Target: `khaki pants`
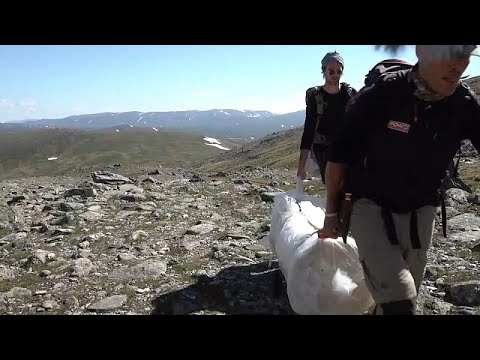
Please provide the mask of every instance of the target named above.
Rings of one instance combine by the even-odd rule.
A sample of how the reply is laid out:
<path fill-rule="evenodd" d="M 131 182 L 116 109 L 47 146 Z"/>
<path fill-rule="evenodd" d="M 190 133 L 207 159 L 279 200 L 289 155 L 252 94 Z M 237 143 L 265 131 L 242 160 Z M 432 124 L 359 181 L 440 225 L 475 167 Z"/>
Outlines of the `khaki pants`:
<path fill-rule="evenodd" d="M 418 237 L 421 245 L 420 249 L 413 249 L 410 234 L 410 214 L 400 214 L 392 213 L 399 244 L 395 245 L 389 240 L 380 207 L 368 199 L 358 199 L 354 204 L 352 211 L 350 229 L 358 247 L 359 257 L 364 270 L 366 284 L 370 291 L 374 300 L 378 304 L 390 303 L 405 300 L 410 300 L 415 304 L 419 287 L 422 281 L 426 264 L 426 254 L 431 242 L 435 221 L 436 208 L 432 206 L 426 206 L 417 210 Z"/>

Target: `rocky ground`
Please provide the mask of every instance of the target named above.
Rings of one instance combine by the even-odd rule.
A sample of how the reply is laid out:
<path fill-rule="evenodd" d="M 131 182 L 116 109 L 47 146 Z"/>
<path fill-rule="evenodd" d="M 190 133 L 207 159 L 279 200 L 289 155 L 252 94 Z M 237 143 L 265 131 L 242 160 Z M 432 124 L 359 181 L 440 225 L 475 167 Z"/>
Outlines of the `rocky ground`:
<path fill-rule="evenodd" d="M 201 173 L 179 169 L 160 168 L 144 176 L 124 177 L 120 168 L 113 173 L 97 172 L 83 178 L 65 177 L 6 180 L 0 184 L 0 314 L 292 314 L 276 260 L 261 244 L 261 239 L 268 235 L 274 193 L 293 188 L 294 172 L 285 170 L 274 170 L 252 167 L 241 172 L 227 173 Z M 448 199 L 448 239 L 442 239 L 440 226 L 429 256 L 429 263 L 418 303 L 418 312 L 425 314 L 480 314 L 480 224 L 478 196 L 453 188 Z"/>

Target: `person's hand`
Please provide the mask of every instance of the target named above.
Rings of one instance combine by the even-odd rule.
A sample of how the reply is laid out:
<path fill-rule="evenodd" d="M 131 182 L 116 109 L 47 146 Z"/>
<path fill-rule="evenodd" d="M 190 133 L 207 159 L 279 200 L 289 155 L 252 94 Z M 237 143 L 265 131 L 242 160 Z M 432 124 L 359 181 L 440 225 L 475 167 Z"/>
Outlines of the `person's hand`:
<path fill-rule="evenodd" d="M 339 232 L 339 222 L 338 218 L 336 214 L 327 214 L 325 218 L 324 224 L 323 228 L 318 230 L 317 233 L 319 238 L 322 239 L 330 238 L 334 239 L 338 238 Z"/>
<path fill-rule="evenodd" d="M 305 168 L 303 167 L 299 167 L 297 171 L 297 178 L 299 178 L 303 180 L 305 180 L 306 174 Z"/>

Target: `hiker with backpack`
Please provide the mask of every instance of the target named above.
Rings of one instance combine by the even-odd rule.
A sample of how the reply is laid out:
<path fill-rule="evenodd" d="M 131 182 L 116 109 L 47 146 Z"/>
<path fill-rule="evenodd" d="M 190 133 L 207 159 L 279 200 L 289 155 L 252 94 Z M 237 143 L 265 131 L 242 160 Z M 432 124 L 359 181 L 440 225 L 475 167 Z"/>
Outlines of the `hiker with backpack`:
<path fill-rule="evenodd" d="M 298 165 L 297 178 L 305 179 L 306 173 L 306 162 L 310 155 L 319 168 L 322 181 L 325 185 L 326 149 L 332 141 L 339 126 L 347 103 L 357 91 L 347 83 L 339 81 L 343 77 L 344 65 L 344 61 L 338 52 L 329 52 L 323 58 L 321 62 L 321 68 L 325 83 L 321 86 L 312 87 L 307 90 L 305 99 L 306 107 L 305 123 L 300 145 L 300 153 Z"/>
<path fill-rule="evenodd" d="M 439 190 L 445 174 L 462 141 L 468 139 L 480 151 L 480 100 L 460 79 L 469 64 L 471 55 L 477 55 L 477 45 L 416 45 L 417 61 L 415 65 L 396 71 L 388 70 L 388 65 L 381 68 L 375 82 L 363 89 L 351 102 L 342 121 L 344 125 L 329 148 L 326 172 L 327 192 L 326 216 L 323 228 L 318 231 L 319 238 L 337 238 L 342 225 L 335 214 L 341 211 L 340 205 L 345 194 L 351 196 L 353 203 L 349 222 L 351 233 L 357 244 L 360 262 L 363 268 L 366 283 L 376 303 L 375 314 L 397 314 L 414 315 L 417 296 L 423 277 L 434 230 L 436 212 L 440 202 Z"/>

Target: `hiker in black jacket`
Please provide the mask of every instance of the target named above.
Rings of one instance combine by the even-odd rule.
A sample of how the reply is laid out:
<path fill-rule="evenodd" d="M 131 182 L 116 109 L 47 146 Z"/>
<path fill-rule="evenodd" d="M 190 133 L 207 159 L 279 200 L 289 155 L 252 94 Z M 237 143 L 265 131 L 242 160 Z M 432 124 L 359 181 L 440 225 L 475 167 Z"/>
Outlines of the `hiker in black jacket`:
<path fill-rule="evenodd" d="M 329 148 L 326 173 L 327 189 L 327 203 L 324 227 L 318 231 L 319 237 L 337 238 L 340 225 L 335 213 L 339 210 L 340 199 L 344 193 L 351 193 L 354 201 L 350 221 L 351 234 L 357 243 L 360 261 L 363 267 L 366 283 L 376 303 L 375 314 L 415 314 L 415 304 L 427 261 L 426 255 L 432 239 L 437 208 L 439 204 L 439 188 L 446 171 L 462 140 L 469 138 L 476 149 L 480 151 L 480 108 L 479 99 L 460 79 L 469 64 L 471 55 L 478 50 L 475 45 L 416 45 L 417 62 L 412 69 L 386 74 L 352 101 L 345 115 L 344 124 L 336 140 Z"/>
<path fill-rule="evenodd" d="M 308 156 L 313 156 L 314 161 L 318 164 L 323 183 L 325 183 L 326 149 L 333 139 L 342 119 L 345 109 L 347 103 L 350 99 L 357 91 L 348 84 L 340 81 L 342 77 L 344 69 L 344 61 L 338 52 L 329 52 L 324 57 L 321 62 L 322 73 L 325 80 L 324 85 L 309 88 L 306 92 L 306 111 L 304 129 L 300 146 L 300 155 L 298 165 L 297 177 L 305 180 L 306 172 L 305 168 Z"/>

